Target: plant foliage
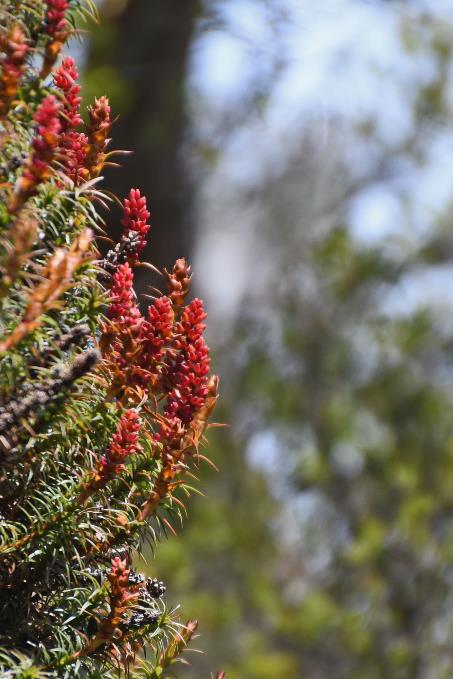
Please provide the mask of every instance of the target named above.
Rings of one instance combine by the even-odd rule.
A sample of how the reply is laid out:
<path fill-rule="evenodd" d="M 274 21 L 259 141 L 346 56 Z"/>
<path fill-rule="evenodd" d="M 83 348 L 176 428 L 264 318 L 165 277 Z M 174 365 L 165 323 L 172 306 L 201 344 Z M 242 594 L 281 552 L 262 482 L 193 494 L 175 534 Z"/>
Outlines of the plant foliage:
<path fill-rule="evenodd" d="M 102 259 L 95 241 L 103 233 L 100 212 L 112 199 L 99 188 L 102 172 L 113 154 L 108 148 L 112 120 L 109 101 L 102 96 L 88 107 L 87 124 L 82 122 L 77 68 L 72 58 L 60 59 L 64 44 L 75 32 L 77 15 L 84 19 L 95 13 L 94 4 L 75 0 L 10 0 L 1 4 L 0 15 L 0 514 L 0 670 L 3 677 L 163 677 L 180 656 L 197 628 L 195 620 L 183 625 L 165 603 L 163 583 L 136 572 L 130 563 L 145 542 L 153 543 L 185 513 L 182 497 L 190 492 L 194 469 L 202 457 L 199 450 L 210 414 L 217 399 L 217 378 L 210 375 L 209 350 L 203 338 L 205 314 L 201 300 L 186 302 L 192 273 L 184 258 L 177 261 L 173 270 L 164 272 L 166 294 L 158 294 L 143 316 L 135 296 L 132 282 L 150 227 L 146 200 L 136 188 L 123 200 L 123 236 Z"/>

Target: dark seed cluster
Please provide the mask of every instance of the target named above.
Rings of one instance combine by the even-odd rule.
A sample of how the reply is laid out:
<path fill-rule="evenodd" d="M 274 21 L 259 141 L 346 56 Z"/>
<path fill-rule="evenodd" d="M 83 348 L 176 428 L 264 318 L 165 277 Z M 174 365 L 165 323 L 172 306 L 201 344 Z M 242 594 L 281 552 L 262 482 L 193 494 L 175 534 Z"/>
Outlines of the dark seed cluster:
<path fill-rule="evenodd" d="M 156 608 L 155 600 L 163 595 L 166 590 L 164 583 L 156 578 L 147 578 L 142 574 L 131 569 L 129 575 L 128 585 L 133 588 L 137 587 L 139 595 L 135 611 L 129 619 L 123 621 L 120 625 L 120 629 L 124 632 L 128 632 L 134 630 L 138 630 L 145 626 L 150 625 L 157 626 L 161 613 Z M 107 569 L 88 567 L 84 571 L 85 577 L 82 579 L 88 584 L 89 580 L 89 576 L 93 577 L 103 582 L 107 576 Z M 93 618 L 89 620 L 87 630 L 88 635 L 96 633 L 97 625 Z"/>
<path fill-rule="evenodd" d="M 162 581 L 158 581 L 155 577 L 154 579 L 148 578 L 146 582 L 146 588 L 148 593 L 150 597 L 155 598 L 159 598 L 163 596 L 166 591 L 166 586 Z"/>
<path fill-rule="evenodd" d="M 116 272 L 119 265 L 123 264 L 131 258 L 136 256 L 137 249 L 141 240 L 139 233 L 135 231 L 129 231 L 128 233 L 124 234 L 114 248 L 109 250 L 101 263 L 101 267 L 105 270 L 105 274 L 100 273 L 99 277 L 100 281 L 105 284 L 111 281 L 111 276 Z"/>
<path fill-rule="evenodd" d="M 129 574 L 128 585 L 134 587 L 139 587 L 140 596 L 142 600 L 162 598 L 166 591 L 166 587 L 163 581 L 160 581 L 156 578 L 146 578 L 146 576 L 131 569 Z M 106 579 L 106 571 L 102 569 L 88 566 L 84 572 L 88 575 L 97 578 Z"/>
<path fill-rule="evenodd" d="M 133 614 L 129 621 L 123 625 L 128 630 L 140 629 L 146 625 L 156 625 L 160 617 L 160 613 L 156 611 L 143 612 Z"/>
<path fill-rule="evenodd" d="M 129 577 L 129 585 L 136 586 L 140 586 L 140 594 L 146 598 L 156 599 L 162 597 L 166 591 L 166 587 L 163 581 L 158 581 L 157 578 L 146 578 L 144 575 L 131 570 Z"/>
<path fill-rule="evenodd" d="M 146 578 L 144 575 L 133 570 L 131 570 L 129 574 L 129 578 L 128 582 L 130 586 L 136 586 L 145 584 Z"/>

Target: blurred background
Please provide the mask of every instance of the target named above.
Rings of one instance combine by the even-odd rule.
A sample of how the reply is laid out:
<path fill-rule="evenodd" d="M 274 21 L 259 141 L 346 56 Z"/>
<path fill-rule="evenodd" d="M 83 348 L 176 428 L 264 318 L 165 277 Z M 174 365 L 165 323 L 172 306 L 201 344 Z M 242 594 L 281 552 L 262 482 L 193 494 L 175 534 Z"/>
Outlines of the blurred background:
<path fill-rule="evenodd" d="M 201 636 L 181 677 L 202 679 L 221 667 L 234 679 L 452 679 L 453 661 L 453 2 L 447 0 L 105 0 L 98 2 L 103 21 L 80 45 L 87 99 L 106 93 L 119 119 L 113 130 L 114 147 L 134 151 L 121 161 L 125 169 L 109 173 L 107 184 L 121 199 L 135 185 L 148 195 L 153 223 L 145 259 L 164 267 L 185 254 L 194 265 L 196 293 L 207 302 L 214 368 L 220 374 L 222 398 L 215 418 L 230 426 L 211 430 L 209 450 L 221 473 L 202 467 L 200 487 L 206 496 L 189 499 L 189 517 L 177 536 L 162 542 L 148 569 L 168 584 L 168 602 L 182 605 L 182 616 L 199 618 Z M 117 227 L 120 214 L 114 209 L 109 219 Z"/>

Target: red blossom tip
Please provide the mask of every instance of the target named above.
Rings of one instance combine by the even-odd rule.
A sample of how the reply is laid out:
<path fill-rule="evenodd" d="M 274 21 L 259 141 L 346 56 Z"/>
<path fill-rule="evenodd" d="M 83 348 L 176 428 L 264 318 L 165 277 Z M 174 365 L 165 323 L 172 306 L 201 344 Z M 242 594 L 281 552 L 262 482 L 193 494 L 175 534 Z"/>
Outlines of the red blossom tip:
<path fill-rule="evenodd" d="M 107 576 L 111 587 L 113 599 L 112 603 L 115 610 L 113 612 L 121 615 L 124 611 L 126 606 L 130 606 L 133 601 L 138 598 L 138 593 L 130 591 L 129 584 L 129 578 L 130 570 L 126 560 L 118 556 L 112 559 L 111 569 Z M 115 622 L 112 619 L 111 623 Z"/>
<path fill-rule="evenodd" d="M 45 24 L 45 31 L 49 36 L 53 37 L 57 34 L 67 30 L 68 24 L 66 17 L 66 13 L 69 8 L 69 0 L 46 0 L 47 10 Z"/>
<path fill-rule="evenodd" d="M 61 90 L 65 98 L 65 104 L 61 122 L 62 122 L 62 131 L 75 128 L 83 121 L 79 113 L 81 98 L 80 94 L 81 88 L 77 82 L 79 75 L 74 59 L 71 57 L 66 57 L 54 75 L 54 85 Z"/>
<path fill-rule="evenodd" d="M 99 98 L 95 98 L 93 105 L 88 107 L 88 112 L 92 129 L 98 132 L 103 131 L 110 128 L 111 122 L 110 116 L 111 110 L 108 98 L 104 95 Z"/>

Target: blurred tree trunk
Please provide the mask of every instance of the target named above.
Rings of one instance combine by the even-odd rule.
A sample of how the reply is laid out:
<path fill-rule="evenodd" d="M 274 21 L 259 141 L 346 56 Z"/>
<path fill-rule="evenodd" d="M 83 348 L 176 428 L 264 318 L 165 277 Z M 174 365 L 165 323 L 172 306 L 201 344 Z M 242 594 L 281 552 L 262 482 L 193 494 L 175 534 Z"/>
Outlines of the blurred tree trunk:
<path fill-rule="evenodd" d="M 102 7 L 101 30 L 94 35 L 87 66 L 87 78 L 100 82 L 111 99 L 114 113 L 120 116 L 114 127 L 115 148 L 133 151 L 132 155 L 119 158 L 125 170 L 121 172 L 108 171 L 107 185 L 121 200 L 133 186 L 141 189 L 147 196 L 151 213 L 151 229 L 148 247 L 142 259 L 150 260 L 158 267 L 171 266 L 176 258 L 182 256 L 190 257 L 193 246 L 193 232 L 190 185 L 181 158 L 181 148 L 186 126 L 185 103 L 185 81 L 189 52 L 200 4 L 198 0 L 130 0 L 125 3 L 107 0 Z M 109 234 L 116 235 L 119 229 L 118 211 L 114 208 L 110 217 Z"/>

